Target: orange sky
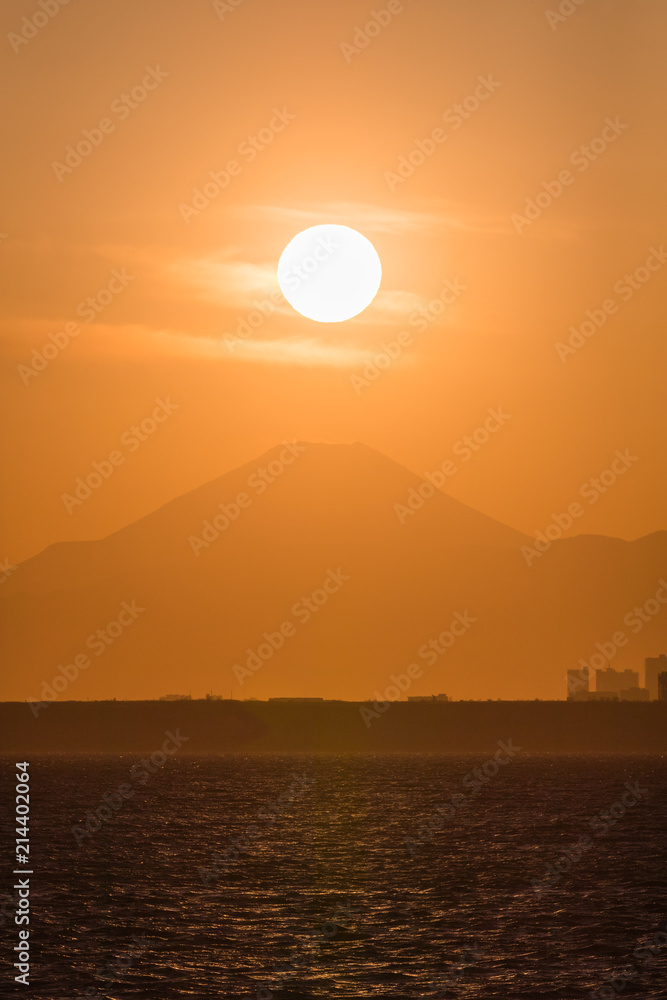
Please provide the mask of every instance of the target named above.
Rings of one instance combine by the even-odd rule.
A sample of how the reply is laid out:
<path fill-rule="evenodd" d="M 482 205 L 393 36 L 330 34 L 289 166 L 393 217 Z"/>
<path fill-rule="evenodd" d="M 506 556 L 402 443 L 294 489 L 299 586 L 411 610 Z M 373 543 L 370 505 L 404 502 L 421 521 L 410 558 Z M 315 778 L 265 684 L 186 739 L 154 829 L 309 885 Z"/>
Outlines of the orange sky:
<path fill-rule="evenodd" d="M 367 3 L 242 0 L 237 7 L 166 0 L 70 2 L 36 29 L 21 20 L 42 10 L 37 4 L 5 0 L 1 14 L 5 42 L 1 57 L 6 149 L 1 224 L 4 427 L 0 556 L 15 563 L 58 541 L 101 537 L 189 489 L 257 456 L 282 439 L 367 443 L 420 474 L 435 468 L 499 405 L 512 417 L 449 483 L 451 495 L 531 535 L 578 497 L 581 485 L 610 466 L 617 449 L 629 449 L 638 461 L 572 529 L 631 538 L 665 527 L 665 280 L 660 249 L 665 238 L 665 6 L 658 0 L 589 0 L 560 22 L 545 16 L 557 3 L 504 0 L 408 0 L 362 51 L 350 52 L 356 27 L 370 20 Z M 377 301 L 355 321 L 325 326 L 300 318 L 282 301 L 233 353 L 224 338 L 276 288 L 275 269 L 283 247 L 300 228 L 327 221 L 346 223 L 371 238 L 383 261 L 384 279 Z M 156 398 L 178 405 L 85 505 L 69 513 L 60 499 L 156 407 Z M 365 388 L 350 378 L 405 329 L 413 329 L 412 343 Z M 563 361 L 555 346 L 609 299 L 612 316 Z M 183 210 L 200 187 L 232 160 L 241 165 L 225 189 L 196 215 Z M 415 312 L 439 296 L 447 280 L 466 287 L 434 323 L 417 333 Z M 446 137 L 400 184 L 390 175 L 435 128 Z M 533 222 L 516 224 L 527 203 L 567 169 L 570 179 Z M 38 372 L 25 375 L 37 351 L 73 322 L 81 331 Z M 62 169 L 66 150 L 103 122 L 96 147 L 72 169 Z M 276 122 L 276 108 L 287 124 L 253 155 L 247 139 Z M 490 90 L 464 121 L 454 108 L 480 88 L 480 76 Z M 88 324 L 85 300 L 109 287 L 113 298 Z M 639 272 L 636 291 L 623 280 L 648 260 L 656 270 Z"/>

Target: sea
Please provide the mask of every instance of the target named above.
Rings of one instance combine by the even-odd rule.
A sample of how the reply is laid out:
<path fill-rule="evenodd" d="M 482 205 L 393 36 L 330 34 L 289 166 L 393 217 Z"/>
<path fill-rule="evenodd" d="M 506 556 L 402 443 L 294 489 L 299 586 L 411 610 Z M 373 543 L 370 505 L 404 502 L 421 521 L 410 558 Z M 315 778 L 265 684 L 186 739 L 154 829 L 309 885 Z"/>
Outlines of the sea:
<path fill-rule="evenodd" d="M 667 997 L 667 763 L 663 756 L 534 756 L 510 742 L 486 755 L 193 756 L 178 747 L 169 754 L 35 757 L 29 761 L 29 864 L 15 862 L 14 760 L 0 760 L 2 964 L 0 994 L 36 1000 L 218 998 L 406 998 L 486 998 L 552 1000 Z M 30 985 L 14 982 L 19 928 L 29 929 Z M 16 925 L 17 882 L 29 879 L 29 924 Z"/>

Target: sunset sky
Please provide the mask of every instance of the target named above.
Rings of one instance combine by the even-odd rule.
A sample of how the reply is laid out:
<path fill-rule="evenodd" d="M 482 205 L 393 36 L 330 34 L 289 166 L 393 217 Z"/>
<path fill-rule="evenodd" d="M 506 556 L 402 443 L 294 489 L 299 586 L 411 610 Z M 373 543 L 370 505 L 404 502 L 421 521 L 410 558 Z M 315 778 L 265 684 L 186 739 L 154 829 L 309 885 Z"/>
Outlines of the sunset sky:
<path fill-rule="evenodd" d="M 667 166 L 664 42 L 667 12 L 661 0 L 588 0 L 558 22 L 546 16 L 556 0 L 405 0 L 364 48 L 353 49 L 356 28 L 370 22 L 370 4 L 356 0 L 236 0 L 236 4 L 166 0 L 72 0 L 35 29 L 22 20 L 42 10 L 38 4 L 6 0 L 1 13 L 5 154 L 1 216 L 4 437 L 0 556 L 15 564 L 57 541 L 100 538 L 286 440 L 366 443 L 419 474 L 439 467 L 459 440 L 483 424 L 489 409 L 501 407 L 511 417 L 450 482 L 450 495 L 528 534 L 544 527 L 626 448 L 638 460 L 572 529 L 632 538 L 667 527 L 665 463 L 667 208 L 663 185 Z M 277 293 L 276 266 L 283 248 L 299 230 L 324 222 L 344 223 L 369 237 L 381 257 L 384 275 L 379 297 L 356 321 L 321 325 L 297 315 Z M 156 408 L 156 400 L 171 401 L 172 411 L 85 504 L 69 513 L 61 498 Z M 557 349 L 592 311 L 597 318 L 608 302 L 605 325 L 569 353 Z M 413 340 L 373 379 L 365 366 L 405 329 Z M 37 372 L 26 367 L 73 322 L 81 331 Z M 193 194 L 234 161 L 228 185 L 193 213 Z M 460 290 L 436 320 L 419 324 L 419 311 L 452 286 Z M 271 303 L 252 334 L 230 348 L 229 339 L 259 303 Z M 413 151 L 439 128 L 441 140 L 420 166 L 405 168 Z M 99 143 L 77 164 L 66 151 L 83 140 L 86 129 Z M 542 192 L 540 208 L 526 221 L 526 202 Z M 112 299 L 91 313 L 85 302 Z"/>

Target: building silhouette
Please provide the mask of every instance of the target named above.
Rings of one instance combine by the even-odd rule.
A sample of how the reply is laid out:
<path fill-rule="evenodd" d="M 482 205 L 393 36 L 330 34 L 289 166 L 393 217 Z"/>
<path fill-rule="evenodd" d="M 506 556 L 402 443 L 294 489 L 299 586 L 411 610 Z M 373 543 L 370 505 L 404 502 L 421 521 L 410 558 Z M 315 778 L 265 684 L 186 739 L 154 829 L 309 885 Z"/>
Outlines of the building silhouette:
<path fill-rule="evenodd" d="M 637 701 L 651 701 L 649 692 L 646 688 L 632 687 L 632 688 L 621 690 L 619 693 L 620 700 Z"/>
<path fill-rule="evenodd" d="M 579 702 L 580 701 L 619 701 L 619 693 L 615 691 L 588 691 L 582 690 L 573 692 L 568 698 L 569 701 Z"/>
<path fill-rule="evenodd" d="M 611 667 L 596 670 L 596 692 L 617 692 L 620 696 L 620 692 L 632 688 L 639 688 L 639 675 L 637 671 L 630 670 L 618 671 Z"/>
<path fill-rule="evenodd" d="M 574 699 L 575 694 L 585 694 L 590 692 L 590 674 L 588 668 L 584 669 L 568 669 L 566 674 L 567 684 L 567 700 L 586 700 L 582 698 Z"/>
<path fill-rule="evenodd" d="M 664 671 L 658 674 L 658 696 L 659 700 L 663 702 L 667 702 L 667 671 Z"/>
<path fill-rule="evenodd" d="M 408 696 L 408 702 L 443 701 L 449 701 L 449 697 L 445 694 L 441 693 L 437 695 L 415 696 Z"/>
<path fill-rule="evenodd" d="M 271 697 L 267 700 L 272 703 L 276 702 L 287 703 L 307 703 L 322 702 L 325 700 L 321 697 Z"/>
<path fill-rule="evenodd" d="M 651 699 L 656 699 L 659 697 L 658 682 L 658 677 L 661 672 L 667 671 L 667 655 L 661 653 L 658 657 L 646 658 L 644 662 L 645 668 L 645 675 L 644 685 L 649 691 Z"/>

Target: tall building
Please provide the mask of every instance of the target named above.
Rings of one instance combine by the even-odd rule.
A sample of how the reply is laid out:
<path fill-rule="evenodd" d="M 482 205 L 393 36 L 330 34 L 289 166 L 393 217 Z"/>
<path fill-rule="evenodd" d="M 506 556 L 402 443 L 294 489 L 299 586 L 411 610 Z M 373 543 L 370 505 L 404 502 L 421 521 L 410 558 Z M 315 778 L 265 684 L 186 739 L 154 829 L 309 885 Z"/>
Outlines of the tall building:
<path fill-rule="evenodd" d="M 649 690 L 651 699 L 656 699 L 659 697 L 658 688 L 658 677 L 660 673 L 667 670 L 667 657 L 664 653 L 657 657 L 645 659 L 645 677 L 644 686 Z"/>
<path fill-rule="evenodd" d="M 667 702 L 667 671 L 662 671 L 658 676 L 658 697 L 660 701 Z"/>
<path fill-rule="evenodd" d="M 570 700 L 575 700 L 573 695 L 581 693 L 588 693 L 590 690 L 589 672 L 585 669 L 568 669 L 566 674 L 567 682 L 567 698 Z"/>
<path fill-rule="evenodd" d="M 620 693 L 623 689 L 635 688 L 639 687 L 639 675 L 637 671 L 630 670 L 618 671 L 611 667 L 596 670 L 596 692 L 613 692 Z"/>

